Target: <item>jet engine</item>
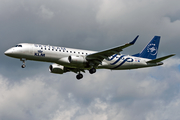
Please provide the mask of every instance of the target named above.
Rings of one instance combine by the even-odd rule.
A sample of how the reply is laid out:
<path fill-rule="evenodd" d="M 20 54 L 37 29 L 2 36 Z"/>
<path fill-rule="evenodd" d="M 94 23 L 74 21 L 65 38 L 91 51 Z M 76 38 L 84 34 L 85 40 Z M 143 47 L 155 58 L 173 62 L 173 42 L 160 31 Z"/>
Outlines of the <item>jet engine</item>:
<path fill-rule="evenodd" d="M 67 71 L 64 66 L 62 66 L 57 64 L 53 64 L 49 66 L 49 71 L 52 73 L 58 74 L 62 74 L 66 72 L 67 72 Z"/>
<path fill-rule="evenodd" d="M 84 57 L 80 56 L 69 56 L 68 59 L 70 63 L 78 65 L 85 65 L 83 64 L 87 63 L 87 61 Z"/>

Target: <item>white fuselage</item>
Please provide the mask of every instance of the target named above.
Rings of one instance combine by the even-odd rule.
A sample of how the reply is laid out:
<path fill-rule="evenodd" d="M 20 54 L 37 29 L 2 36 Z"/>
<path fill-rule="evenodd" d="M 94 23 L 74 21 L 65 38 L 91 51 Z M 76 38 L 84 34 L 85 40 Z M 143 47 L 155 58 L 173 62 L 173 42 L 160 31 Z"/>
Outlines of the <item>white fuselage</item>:
<path fill-rule="evenodd" d="M 21 42 L 20 46 L 13 47 L 6 51 L 5 54 L 11 57 L 22 59 L 30 60 L 47 62 L 56 63 L 62 65 L 66 67 L 76 68 L 85 69 L 89 69 L 91 68 L 87 65 L 86 64 L 86 56 L 94 53 L 98 51 L 91 51 L 78 49 L 74 49 L 70 48 L 53 46 L 36 44 L 22 43 Z M 152 63 L 145 63 L 151 59 L 148 59 L 137 57 L 126 55 L 120 55 L 114 54 L 114 55 L 108 58 L 109 59 L 104 59 L 97 67 L 97 69 L 110 69 L 115 70 L 130 69 L 134 69 L 146 67 L 158 66 L 158 64 Z M 69 56 L 79 57 L 84 58 L 85 62 L 84 60 L 83 63 L 79 64 L 75 62 L 73 63 L 72 64 L 69 60 Z"/>

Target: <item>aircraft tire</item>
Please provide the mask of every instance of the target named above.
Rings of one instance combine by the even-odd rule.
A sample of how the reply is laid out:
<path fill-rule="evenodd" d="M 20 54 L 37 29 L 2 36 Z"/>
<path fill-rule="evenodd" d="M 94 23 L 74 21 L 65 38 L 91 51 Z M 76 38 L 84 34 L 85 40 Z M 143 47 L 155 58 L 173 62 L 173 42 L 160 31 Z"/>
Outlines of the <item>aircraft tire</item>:
<path fill-rule="evenodd" d="M 81 74 L 79 74 L 75 77 L 79 80 L 83 78 L 83 75 Z"/>
<path fill-rule="evenodd" d="M 93 68 L 89 70 L 89 73 L 92 74 L 96 72 L 96 70 L 97 69 Z"/>
<path fill-rule="evenodd" d="M 20 67 L 25 68 L 27 66 L 24 64 Z"/>

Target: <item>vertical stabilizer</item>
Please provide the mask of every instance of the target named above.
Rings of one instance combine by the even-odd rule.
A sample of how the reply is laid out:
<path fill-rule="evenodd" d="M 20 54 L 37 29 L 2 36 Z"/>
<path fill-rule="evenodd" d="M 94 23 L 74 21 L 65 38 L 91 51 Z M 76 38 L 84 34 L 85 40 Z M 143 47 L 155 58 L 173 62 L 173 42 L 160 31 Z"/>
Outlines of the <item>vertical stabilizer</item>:
<path fill-rule="evenodd" d="M 139 53 L 133 56 L 135 56 L 145 58 L 152 59 L 156 59 L 158 51 L 159 44 L 160 40 L 160 36 L 154 36 L 154 37 L 143 50 Z"/>

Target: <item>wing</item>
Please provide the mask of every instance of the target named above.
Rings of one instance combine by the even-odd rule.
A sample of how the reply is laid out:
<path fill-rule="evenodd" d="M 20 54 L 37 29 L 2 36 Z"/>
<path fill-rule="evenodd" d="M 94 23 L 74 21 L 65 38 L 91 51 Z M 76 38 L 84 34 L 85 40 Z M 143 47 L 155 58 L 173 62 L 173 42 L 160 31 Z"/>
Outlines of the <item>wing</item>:
<path fill-rule="evenodd" d="M 94 53 L 86 56 L 86 60 L 88 61 L 92 61 L 94 63 L 99 64 L 105 59 L 106 59 L 111 56 L 115 54 L 120 54 L 121 51 L 123 51 L 123 49 L 130 46 L 134 44 L 139 36 L 139 34 L 133 41 L 123 45 L 119 46 L 109 49 L 97 52 L 98 53 Z"/>

